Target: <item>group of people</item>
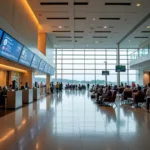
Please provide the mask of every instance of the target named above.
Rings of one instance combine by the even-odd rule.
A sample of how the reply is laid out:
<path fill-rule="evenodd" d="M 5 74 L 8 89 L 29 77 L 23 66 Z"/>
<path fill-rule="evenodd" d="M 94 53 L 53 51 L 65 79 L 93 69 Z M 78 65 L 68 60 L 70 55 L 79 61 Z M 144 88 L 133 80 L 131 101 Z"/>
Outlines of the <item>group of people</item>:
<path fill-rule="evenodd" d="M 62 92 L 63 88 L 63 85 L 61 81 L 61 83 L 57 82 L 56 85 L 56 92 L 59 93 L 57 92 Z"/>
<path fill-rule="evenodd" d="M 113 86 L 112 85 L 108 86 L 97 85 L 95 86 L 93 85 L 90 91 L 91 92 L 92 92 L 91 98 L 92 97 L 96 97 L 96 100 L 98 104 L 103 105 L 104 99 L 108 99 L 112 97 L 112 95 L 113 91 L 117 91 L 115 92 L 121 95 L 121 99 L 124 100 L 129 98 L 133 98 L 132 99 L 135 104 L 138 104 L 136 105 L 137 107 L 139 102 L 146 102 L 146 107 L 148 112 L 149 112 L 150 98 L 150 83 L 147 85 L 143 87 L 142 87 L 137 84 L 138 85 L 132 83 L 132 85 L 131 86 L 124 84 L 126 85 L 116 86 L 117 85 Z"/>
<path fill-rule="evenodd" d="M 65 89 L 68 90 L 85 90 L 86 88 L 86 86 L 82 84 L 76 85 L 78 84 L 69 84 L 69 83 L 65 85 Z"/>

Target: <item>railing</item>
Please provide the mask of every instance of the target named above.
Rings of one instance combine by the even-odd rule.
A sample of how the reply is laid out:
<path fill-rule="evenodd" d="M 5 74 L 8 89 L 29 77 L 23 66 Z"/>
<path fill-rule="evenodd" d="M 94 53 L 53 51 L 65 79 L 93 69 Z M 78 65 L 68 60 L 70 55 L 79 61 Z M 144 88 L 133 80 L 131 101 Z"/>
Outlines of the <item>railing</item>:
<path fill-rule="evenodd" d="M 147 46 L 146 46 L 143 48 L 139 49 L 136 51 L 132 53 L 131 52 L 130 59 L 131 61 L 146 55 L 150 53 L 149 46 L 148 44 Z"/>

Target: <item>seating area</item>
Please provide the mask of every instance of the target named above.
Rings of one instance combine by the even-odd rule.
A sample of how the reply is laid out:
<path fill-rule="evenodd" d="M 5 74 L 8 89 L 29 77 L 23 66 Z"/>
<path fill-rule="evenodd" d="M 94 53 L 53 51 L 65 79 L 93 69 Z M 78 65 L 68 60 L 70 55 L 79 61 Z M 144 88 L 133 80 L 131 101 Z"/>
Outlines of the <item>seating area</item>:
<path fill-rule="evenodd" d="M 140 108 L 142 106 L 144 107 L 147 106 L 146 108 L 148 108 L 147 111 L 149 112 L 149 107 L 147 105 L 149 105 L 149 103 L 146 103 L 147 97 L 147 89 L 149 89 L 149 86 L 142 87 L 138 85 L 134 87 L 128 85 L 122 86 L 116 87 L 118 86 L 108 86 L 98 85 L 94 86 L 94 84 L 90 90 L 91 95 L 91 99 L 95 100 L 96 103 L 101 106 L 113 106 L 113 105 L 117 106 L 117 104 L 123 105 L 121 104 L 126 104 L 130 106 L 135 106 L 133 107 Z M 146 104 L 146 105 L 142 105 L 144 104 Z"/>

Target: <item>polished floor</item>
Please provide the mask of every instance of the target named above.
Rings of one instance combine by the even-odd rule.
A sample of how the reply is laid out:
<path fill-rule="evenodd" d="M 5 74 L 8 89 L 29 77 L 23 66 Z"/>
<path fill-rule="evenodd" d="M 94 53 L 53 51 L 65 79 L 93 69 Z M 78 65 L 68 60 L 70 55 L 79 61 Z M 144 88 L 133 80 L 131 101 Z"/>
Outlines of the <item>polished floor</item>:
<path fill-rule="evenodd" d="M 1 118 L 0 119 L 0 150 L 150 150 L 150 114 L 146 113 L 143 108 L 133 108 L 127 105 L 119 105 L 116 107 L 99 107 L 91 100 L 90 95 L 87 91 L 63 91 L 63 93 L 58 94 L 54 94 L 13 112 Z"/>

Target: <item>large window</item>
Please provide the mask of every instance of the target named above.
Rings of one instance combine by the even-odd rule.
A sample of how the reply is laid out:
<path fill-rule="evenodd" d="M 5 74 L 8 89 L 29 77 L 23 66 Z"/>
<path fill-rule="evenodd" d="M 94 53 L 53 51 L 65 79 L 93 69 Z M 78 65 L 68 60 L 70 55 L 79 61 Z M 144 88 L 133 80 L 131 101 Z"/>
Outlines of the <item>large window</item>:
<path fill-rule="evenodd" d="M 105 77 L 106 76 L 102 75 L 102 71 L 106 69 L 109 70 L 109 74 L 107 78 L 108 83 L 116 84 L 117 80 L 117 73 L 115 72 L 115 68 L 117 61 L 117 50 L 115 49 L 57 49 L 57 55 L 54 61 L 54 64 L 55 62 L 57 67 L 56 70 L 56 79 L 57 81 L 61 81 L 65 84 L 66 83 L 79 83 L 84 84 L 89 82 L 91 84 L 104 84 L 105 82 Z M 120 49 L 120 64 L 125 65 L 126 67 L 126 72 L 121 73 L 120 76 L 121 82 L 131 84 L 131 82 L 136 80 L 136 76 L 138 72 L 135 70 L 130 70 L 129 64 L 130 60 L 130 54 L 135 51 L 137 50 L 135 49 Z M 107 66 L 106 67 L 105 62 L 107 62 Z M 56 52 L 53 53 L 56 54 Z"/>

